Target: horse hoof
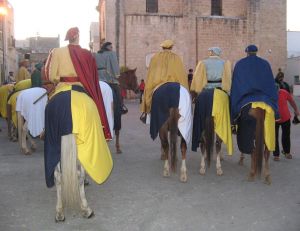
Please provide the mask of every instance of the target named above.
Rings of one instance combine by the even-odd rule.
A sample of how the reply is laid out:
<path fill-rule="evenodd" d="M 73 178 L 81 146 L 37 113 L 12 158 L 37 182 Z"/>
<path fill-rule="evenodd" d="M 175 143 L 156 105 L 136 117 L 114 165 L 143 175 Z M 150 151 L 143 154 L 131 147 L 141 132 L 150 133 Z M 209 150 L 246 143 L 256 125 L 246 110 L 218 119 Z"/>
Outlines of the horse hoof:
<path fill-rule="evenodd" d="M 37 148 L 34 144 L 33 146 L 32 144 L 31 149 L 34 153 L 35 152 Z"/>
<path fill-rule="evenodd" d="M 205 168 L 201 168 L 199 172 L 201 176 L 202 175 L 205 175 L 206 171 Z"/>
<path fill-rule="evenodd" d="M 90 184 L 88 179 L 84 179 L 84 186 L 88 186 Z"/>
<path fill-rule="evenodd" d="M 245 165 L 244 164 L 242 160 L 241 160 L 237 163 L 241 166 Z"/>
<path fill-rule="evenodd" d="M 22 153 L 25 155 L 31 155 L 31 152 L 27 149 L 22 149 Z"/>
<path fill-rule="evenodd" d="M 163 173 L 163 176 L 166 177 L 170 177 L 170 171 L 165 169 Z"/>
<path fill-rule="evenodd" d="M 83 210 L 82 211 L 82 216 L 85 218 L 89 219 L 93 217 L 94 215 L 93 209 L 92 211 L 90 208 L 88 208 Z"/>
<path fill-rule="evenodd" d="M 65 221 L 65 217 L 63 213 L 56 213 L 55 221 L 56 223 L 63 222 Z"/>
<path fill-rule="evenodd" d="M 271 185 L 271 176 L 269 175 L 265 177 L 265 179 L 264 183 L 268 185 Z"/>
<path fill-rule="evenodd" d="M 183 183 L 186 183 L 187 181 L 187 174 L 186 173 L 182 173 L 180 177 L 180 181 Z"/>
<path fill-rule="evenodd" d="M 116 153 L 118 154 L 122 154 L 122 151 L 119 149 L 117 149 Z"/>
<path fill-rule="evenodd" d="M 222 169 L 218 169 L 217 172 L 217 176 L 222 176 L 223 174 L 223 173 Z"/>

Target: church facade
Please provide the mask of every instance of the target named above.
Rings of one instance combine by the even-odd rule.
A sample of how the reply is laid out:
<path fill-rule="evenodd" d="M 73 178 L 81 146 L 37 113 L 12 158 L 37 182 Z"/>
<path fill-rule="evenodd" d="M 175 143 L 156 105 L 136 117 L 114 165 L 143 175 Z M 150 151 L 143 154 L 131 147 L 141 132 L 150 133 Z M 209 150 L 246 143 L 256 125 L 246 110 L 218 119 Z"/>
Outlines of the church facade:
<path fill-rule="evenodd" d="M 275 74 L 278 68 L 285 69 L 287 53 L 286 16 L 286 0 L 99 0 L 98 10 L 99 12 L 100 42 L 111 41 L 118 55 L 120 64 L 133 68 L 137 67 L 137 75 L 139 79 L 145 78 L 149 61 L 154 53 L 161 50 L 160 43 L 167 38 L 175 41 L 174 51 L 182 57 L 186 69 L 194 69 L 198 61 L 207 57 L 209 47 L 218 46 L 223 50 L 221 57 L 229 60 L 234 64 L 241 58 L 245 56 L 245 47 L 249 44 L 256 44 L 259 49 L 259 55 L 269 61 Z"/>

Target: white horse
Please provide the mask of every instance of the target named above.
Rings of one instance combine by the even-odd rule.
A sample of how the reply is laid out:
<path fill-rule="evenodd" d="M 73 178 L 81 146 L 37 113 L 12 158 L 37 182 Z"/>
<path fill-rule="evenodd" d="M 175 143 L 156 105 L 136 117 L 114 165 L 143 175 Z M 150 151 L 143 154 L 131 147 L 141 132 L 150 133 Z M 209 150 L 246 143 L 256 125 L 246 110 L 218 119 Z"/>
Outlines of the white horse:
<path fill-rule="evenodd" d="M 19 142 L 22 152 L 27 155 L 31 153 L 31 152 L 27 145 L 27 138 L 31 146 L 31 150 L 35 152 L 36 145 L 32 137 L 36 137 L 41 135 L 44 129 L 44 124 L 45 122 L 44 117 L 46 104 L 48 99 L 46 95 L 37 102 L 35 102 L 40 96 L 46 93 L 46 89 L 37 87 L 35 88 L 31 88 L 21 91 L 17 98 L 16 107 L 17 116 L 18 124 L 18 132 Z"/>

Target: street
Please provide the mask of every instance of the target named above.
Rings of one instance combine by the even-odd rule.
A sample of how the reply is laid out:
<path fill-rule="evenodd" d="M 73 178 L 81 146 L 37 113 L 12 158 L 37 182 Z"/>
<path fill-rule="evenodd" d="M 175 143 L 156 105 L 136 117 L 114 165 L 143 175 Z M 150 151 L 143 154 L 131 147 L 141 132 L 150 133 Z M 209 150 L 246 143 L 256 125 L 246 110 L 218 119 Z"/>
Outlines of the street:
<path fill-rule="evenodd" d="M 120 139 L 123 154 L 116 154 L 114 144 L 110 143 L 114 164 L 113 174 L 104 185 L 97 185 L 90 180 L 90 185 L 86 187 L 86 194 L 89 205 L 95 211 L 95 216 L 90 219 L 85 219 L 71 211 L 65 211 L 66 222 L 55 224 L 56 187 L 49 189 L 45 185 L 44 172 L 43 141 L 38 141 L 38 148 L 36 152 L 29 156 L 21 154 L 17 143 L 8 142 L 6 124 L 1 118 L 0 147 L 0 231 L 23 230 L 35 231 L 54 230 L 130 231 L 235 231 L 300 231 L 300 153 L 300 125 L 292 125 L 292 148 L 293 160 L 286 160 L 282 154 L 280 162 L 275 162 L 270 158 L 272 185 L 268 186 L 258 179 L 254 182 L 246 181 L 250 166 L 250 158 L 246 155 L 245 166 L 238 166 L 239 154 L 236 144 L 233 157 L 226 155 L 222 164 L 224 175 L 220 177 L 216 176 L 215 162 L 213 161 L 205 176 L 199 176 L 200 154 L 188 151 L 187 157 L 188 183 L 179 182 L 179 170 L 181 161 L 179 161 L 177 174 L 172 173 L 170 178 L 163 178 L 163 163 L 160 159 L 160 146 L 159 139 L 152 141 L 149 134 L 149 126 L 142 124 L 139 120 L 139 106 L 137 101 L 126 101 L 129 113 L 123 117 Z M 182 159 L 178 148 L 178 160 Z M 223 153 L 226 153 L 223 145 Z"/>

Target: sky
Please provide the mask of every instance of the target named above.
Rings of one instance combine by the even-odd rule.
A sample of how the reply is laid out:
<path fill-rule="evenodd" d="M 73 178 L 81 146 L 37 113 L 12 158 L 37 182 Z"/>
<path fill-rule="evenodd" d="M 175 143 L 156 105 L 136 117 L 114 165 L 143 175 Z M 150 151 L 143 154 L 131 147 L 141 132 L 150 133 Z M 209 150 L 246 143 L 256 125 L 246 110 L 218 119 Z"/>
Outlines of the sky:
<path fill-rule="evenodd" d="M 89 38 L 89 31 L 90 23 L 94 21 L 98 21 L 98 13 L 95 8 L 98 4 L 98 0 L 20 0 L 9 0 L 14 9 L 15 15 L 15 39 L 24 39 L 28 37 L 33 37 L 38 34 L 41 36 L 51 36 L 56 37 L 59 33 L 61 37 L 61 46 L 67 45 L 63 40 L 67 30 L 71 27 L 79 26 L 81 39 L 80 44 L 83 47 L 88 48 Z M 300 0 L 287 0 L 287 15 L 287 29 L 293 31 L 300 31 L 300 16 L 299 12 L 300 6 Z"/>
<path fill-rule="evenodd" d="M 67 30 L 72 27 L 76 26 L 79 27 L 80 33 L 80 45 L 83 47 L 88 48 L 90 23 L 93 22 L 98 21 L 99 14 L 96 10 L 99 0 L 23 0 L 9 0 L 14 9 L 15 25 L 15 37 L 17 40 L 37 36 L 37 34 L 43 37 L 57 37 L 60 33 L 61 41 L 61 46 L 68 44 L 63 41 Z"/>

